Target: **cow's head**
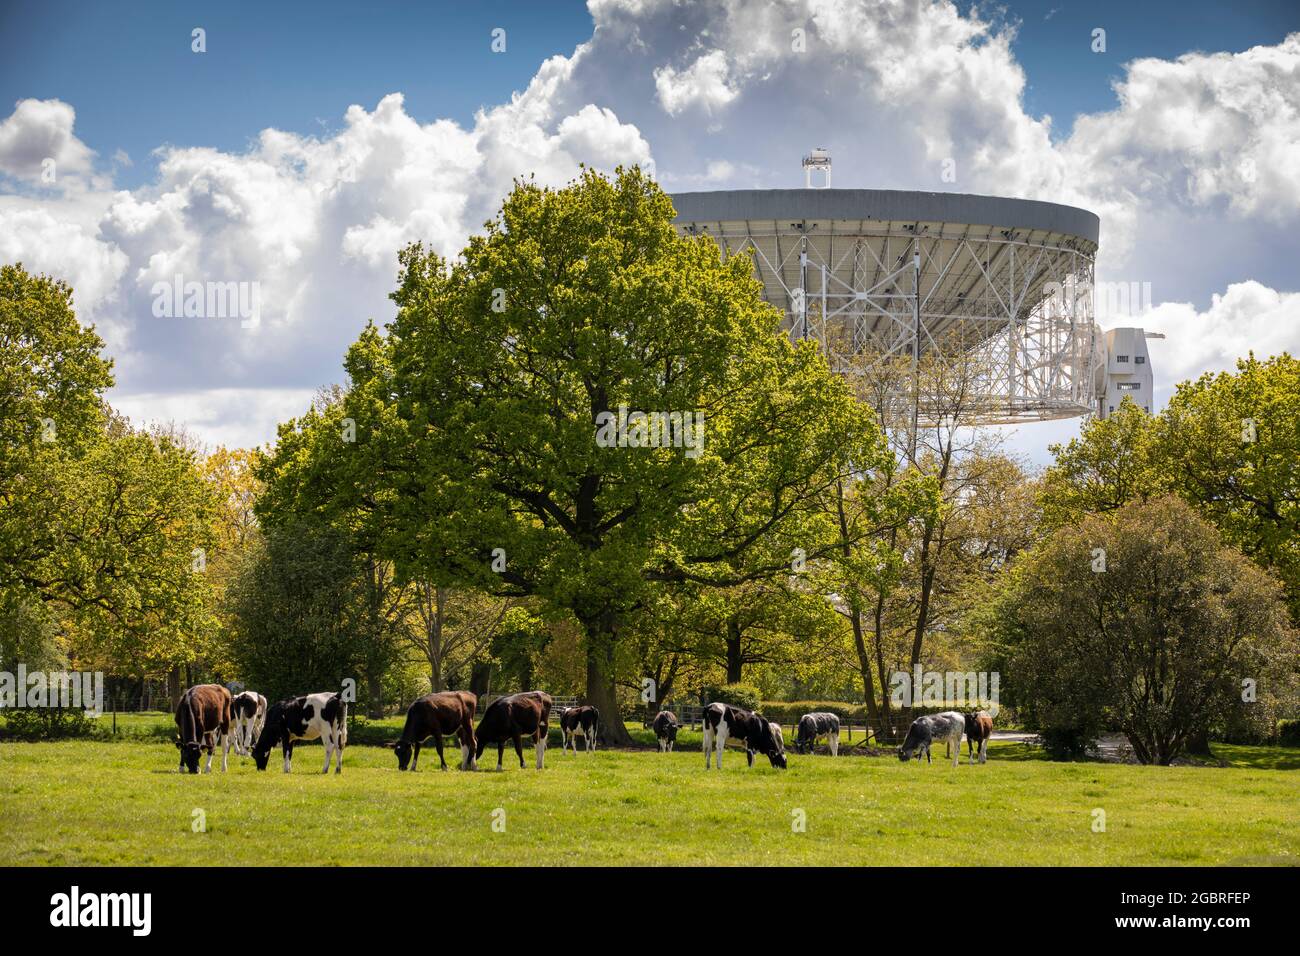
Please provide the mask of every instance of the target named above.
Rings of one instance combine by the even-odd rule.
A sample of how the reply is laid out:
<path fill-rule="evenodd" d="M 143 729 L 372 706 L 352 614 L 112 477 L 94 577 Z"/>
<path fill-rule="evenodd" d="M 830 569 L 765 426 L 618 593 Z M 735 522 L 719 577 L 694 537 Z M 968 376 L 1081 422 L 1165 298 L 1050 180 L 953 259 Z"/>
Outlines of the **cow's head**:
<path fill-rule="evenodd" d="M 919 747 L 929 742 L 930 736 L 928 727 L 919 719 L 912 723 L 904 741 L 898 752 L 898 756 L 901 762 L 907 762 L 914 754 L 920 759 Z"/>
<path fill-rule="evenodd" d="M 763 739 L 764 750 L 772 766 L 779 769 L 787 769 L 787 763 L 784 746 L 783 734 L 779 725 L 759 716 L 757 717 L 766 724 L 766 732 Z"/>
<path fill-rule="evenodd" d="M 267 715 L 260 735 L 252 748 L 251 754 L 259 771 L 264 771 L 267 767 L 271 750 L 282 734 L 285 720 L 284 709 L 285 702 L 279 702 L 268 709 Z"/>
<path fill-rule="evenodd" d="M 412 745 L 404 739 L 392 745 L 393 749 L 398 761 L 400 771 L 406 771 L 412 754 Z"/>
<path fill-rule="evenodd" d="M 199 763 L 201 752 L 201 745 L 196 742 L 184 744 L 177 735 L 175 739 L 175 745 L 180 749 L 182 762 L 188 772 L 195 775 L 199 772 Z"/>

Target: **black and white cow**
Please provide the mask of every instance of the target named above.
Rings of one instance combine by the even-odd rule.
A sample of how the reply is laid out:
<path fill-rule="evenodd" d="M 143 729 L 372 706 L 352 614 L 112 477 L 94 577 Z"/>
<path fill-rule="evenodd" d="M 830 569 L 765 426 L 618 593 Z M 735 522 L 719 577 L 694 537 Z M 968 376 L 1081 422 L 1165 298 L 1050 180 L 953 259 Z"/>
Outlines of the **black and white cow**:
<path fill-rule="evenodd" d="M 773 767 L 785 769 L 787 765 L 782 734 L 779 727 L 760 715 L 729 704 L 714 702 L 706 707 L 703 716 L 703 747 L 706 754 L 706 770 L 710 767 L 715 750 L 719 770 L 726 741 L 729 737 L 735 737 L 746 745 L 748 766 L 752 767 L 755 753 L 765 754 Z"/>
<path fill-rule="evenodd" d="M 801 753 L 813 753 L 818 737 L 827 737 L 831 755 L 838 757 L 840 722 L 837 715 L 829 712 L 813 712 L 802 716 L 798 722 L 796 740 L 796 752 Z"/>
<path fill-rule="evenodd" d="M 265 720 L 268 705 L 266 699 L 260 694 L 250 691 L 245 691 L 232 698 L 233 748 L 240 756 L 248 756 L 261 733 Z"/>
<path fill-rule="evenodd" d="M 337 754 L 335 774 L 341 773 L 342 756 L 347 739 L 347 705 L 339 693 L 321 692 L 280 701 L 269 708 L 262 731 L 251 753 L 259 770 L 266 770 L 271 749 L 277 742 L 282 746 L 284 761 L 284 772 L 290 773 L 294 741 L 321 739 L 325 749 L 325 760 L 322 773 L 327 773 L 332 755 Z"/>
<path fill-rule="evenodd" d="M 476 730 L 475 765 L 488 744 L 496 744 L 498 748 L 498 770 L 501 769 L 505 740 L 511 740 L 514 744 L 522 769 L 525 765 L 521 741 L 526 737 L 535 741 L 537 770 L 543 769 L 552 699 L 548 694 L 538 691 L 527 691 L 494 700 L 487 708 Z"/>
<path fill-rule="evenodd" d="M 581 734 L 584 738 L 585 749 L 589 752 L 595 752 L 599 713 L 596 707 L 588 705 L 565 708 L 560 715 L 560 723 L 562 734 L 562 754 L 571 746 L 576 754 L 576 735 Z"/>
<path fill-rule="evenodd" d="M 930 747 L 933 741 L 943 740 L 950 749 L 953 767 L 958 767 L 961 739 L 966 727 L 965 717 L 961 712 L 950 711 L 920 717 L 913 721 L 903 744 L 898 751 L 899 760 L 905 762 L 915 754 L 917 760 L 924 753 L 927 763 L 931 762 Z"/>
<path fill-rule="evenodd" d="M 673 749 L 680 724 L 675 714 L 669 711 L 665 710 L 659 712 L 653 720 L 652 727 L 658 742 L 660 752 L 669 752 Z"/>

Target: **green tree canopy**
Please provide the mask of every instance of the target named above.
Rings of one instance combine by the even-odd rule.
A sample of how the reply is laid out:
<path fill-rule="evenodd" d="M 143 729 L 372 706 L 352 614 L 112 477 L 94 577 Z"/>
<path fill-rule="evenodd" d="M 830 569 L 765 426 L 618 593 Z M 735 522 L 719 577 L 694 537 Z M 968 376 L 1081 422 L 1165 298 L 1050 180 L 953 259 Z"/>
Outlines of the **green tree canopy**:
<path fill-rule="evenodd" d="M 1130 504 L 1058 531 L 1023 558 L 1004 581 L 986 619 L 987 634 L 1002 657 L 1018 710 L 1029 726 L 1048 734 L 1086 740 L 1111 727 L 1125 732 L 1141 762 L 1169 764 L 1191 740 L 1241 704 L 1245 688 L 1267 696 L 1291 685 L 1298 646 L 1284 607 L 1279 582 L 1222 541 L 1215 529 L 1173 496 Z"/>
<path fill-rule="evenodd" d="M 497 217 L 451 262 L 417 245 L 403 252 L 397 314 L 385 341 L 369 328 L 349 355 L 350 390 L 342 406 L 356 425 L 355 442 L 312 450 L 285 433 L 265 474 L 271 495 L 300 492 L 321 470 L 344 471 L 356 480 L 332 482 L 331 501 L 357 502 L 357 484 L 372 501 L 360 509 L 390 555 L 409 571 L 436 582 L 471 584 L 505 595 L 533 596 L 575 615 L 585 629 L 588 659 L 587 698 L 606 714 L 610 739 L 626 740 L 614 690 L 614 660 L 626 616 L 645 601 L 650 582 L 731 586 L 788 571 L 793 547 L 815 557 L 834 544 L 833 528 L 815 506 L 819 495 L 848 475 L 870 473 L 886 453 L 877 427 L 810 342 L 796 348 L 784 334 L 743 256 L 725 262 L 712 240 L 678 237 L 669 198 L 639 171 L 621 171 L 611 180 L 591 172 L 559 191 L 518 182 Z M 622 407 L 631 412 L 686 414 L 703 432 L 685 431 L 678 443 L 647 447 L 602 446 L 599 429 Z M 320 454 L 353 458 L 347 466 L 321 463 Z"/>

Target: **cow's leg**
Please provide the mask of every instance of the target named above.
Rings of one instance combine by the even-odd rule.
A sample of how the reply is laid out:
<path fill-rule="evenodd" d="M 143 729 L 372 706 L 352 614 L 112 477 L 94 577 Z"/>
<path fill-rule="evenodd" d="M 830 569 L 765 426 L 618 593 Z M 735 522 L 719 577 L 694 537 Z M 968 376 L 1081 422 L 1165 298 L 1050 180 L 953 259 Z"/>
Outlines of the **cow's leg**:
<path fill-rule="evenodd" d="M 710 769 L 713 756 L 713 730 L 705 723 L 703 730 L 703 748 L 706 755 L 706 770 Z"/>
<path fill-rule="evenodd" d="M 537 737 L 535 749 L 536 757 L 536 769 L 539 770 L 543 769 L 544 763 L 544 756 L 546 745 L 546 735 L 544 731 L 539 729 L 537 733 Z"/>
<path fill-rule="evenodd" d="M 986 763 L 988 738 L 984 738 L 980 743 L 979 750 L 979 763 Z"/>
<path fill-rule="evenodd" d="M 722 759 L 727 737 L 727 725 L 724 723 L 719 725 L 715 736 L 716 762 L 718 769 L 721 769 Z"/>
<path fill-rule="evenodd" d="M 746 750 L 747 758 L 747 766 L 752 768 L 754 760 L 754 750 L 747 746 Z"/>
<path fill-rule="evenodd" d="M 341 774 L 342 762 L 343 753 L 346 741 L 346 727 L 341 725 L 336 731 L 335 750 L 335 774 Z"/>
<path fill-rule="evenodd" d="M 434 733 L 433 738 L 440 762 L 440 769 L 444 771 L 448 770 L 448 766 L 445 760 L 442 737 L 441 733 Z"/>
<path fill-rule="evenodd" d="M 291 767 L 293 744 L 292 740 L 288 740 L 283 743 L 284 773 L 291 773 Z"/>
<path fill-rule="evenodd" d="M 327 729 L 322 733 L 321 738 L 325 755 L 322 773 L 328 773 L 335 743 L 333 729 Z"/>
<path fill-rule="evenodd" d="M 960 736 L 954 740 L 951 741 L 952 745 L 952 765 L 954 768 L 959 767 L 960 757 Z"/>
<path fill-rule="evenodd" d="M 502 770 L 502 766 L 504 745 L 504 741 L 499 741 L 497 745 L 498 747 L 498 771 Z"/>
<path fill-rule="evenodd" d="M 832 732 L 829 737 L 829 743 L 831 751 L 831 755 L 834 757 L 838 757 L 838 752 L 839 736 L 838 732 Z"/>
<path fill-rule="evenodd" d="M 567 754 L 570 742 L 571 732 L 566 728 L 562 727 L 562 755 Z"/>
<path fill-rule="evenodd" d="M 228 769 L 228 756 L 231 749 L 231 735 L 227 732 L 222 735 L 223 750 L 222 767 L 222 772 L 225 773 Z"/>
<path fill-rule="evenodd" d="M 422 745 L 420 741 L 416 741 L 413 745 L 412 752 L 411 772 L 415 772 L 417 768 L 419 755 Z"/>
<path fill-rule="evenodd" d="M 462 769 L 477 770 L 477 757 L 472 723 L 466 722 L 461 731 L 460 736 L 463 754 Z"/>
<path fill-rule="evenodd" d="M 214 738 L 214 734 L 210 733 L 204 736 L 205 749 L 207 750 L 207 756 L 204 773 L 211 773 L 212 760 L 216 747 Z"/>
<path fill-rule="evenodd" d="M 523 755 L 522 746 L 522 735 L 516 732 L 512 738 L 520 764 L 521 769 L 524 769 L 526 765 Z"/>

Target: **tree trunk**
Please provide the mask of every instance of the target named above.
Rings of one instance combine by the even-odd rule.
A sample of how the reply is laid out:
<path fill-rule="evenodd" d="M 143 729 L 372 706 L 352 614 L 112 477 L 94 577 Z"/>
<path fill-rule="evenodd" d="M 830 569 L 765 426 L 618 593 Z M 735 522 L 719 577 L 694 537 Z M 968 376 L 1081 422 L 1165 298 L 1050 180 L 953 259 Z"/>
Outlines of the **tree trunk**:
<path fill-rule="evenodd" d="M 624 724 L 619 710 L 614 677 L 614 652 L 616 644 L 616 621 L 613 613 L 605 612 L 596 617 L 583 621 L 587 639 L 587 662 L 586 703 L 597 708 L 600 713 L 599 741 L 612 746 L 629 746 L 634 742 Z"/>
<path fill-rule="evenodd" d="M 884 661 L 883 648 L 884 607 L 885 601 L 884 594 L 879 594 L 877 600 L 874 615 L 874 631 L 873 640 L 875 645 L 877 676 L 881 689 L 881 706 L 879 714 L 879 725 L 877 729 L 877 739 L 882 742 L 893 743 L 897 738 L 894 729 L 891 707 L 890 684 Z"/>
<path fill-rule="evenodd" d="M 431 669 L 431 690 L 436 693 L 446 689 L 442 671 L 443 635 L 445 612 L 446 590 L 437 586 L 434 590 L 434 600 L 433 611 L 428 622 L 427 641 L 428 645 L 428 657 Z"/>
<path fill-rule="evenodd" d="M 857 654 L 867 712 L 867 728 L 880 727 L 879 714 L 874 689 L 874 682 L 871 669 L 871 664 L 863 635 L 862 618 L 860 610 L 854 606 L 849 616 L 853 632 L 855 648 Z"/>
<path fill-rule="evenodd" d="M 379 674 L 368 674 L 367 678 L 368 690 L 368 699 L 367 714 L 371 719 L 383 717 L 382 684 Z"/>
<path fill-rule="evenodd" d="M 728 684 L 739 683 L 742 679 L 742 673 L 743 663 L 741 649 L 742 633 L 737 619 L 734 615 L 727 620 L 727 631 L 725 639 L 726 647 L 726 680 Z"/>
<path fill-rule="evenodd" d="M 1193 733 L 1189 737 L 1186 744 L 1186 750 L 1189 754 L 1208 757 L 1213 756 L 1210 749 L 1210 745 L 1208 729 L 1203 729 Z"/>
<path fill-rule="evenodd" d="M 472 665 L 470 681 L 470 689 L 477 697 L 481 697 L 488 692 L 490 673 L 490 664 L 479 662 Z"/>

